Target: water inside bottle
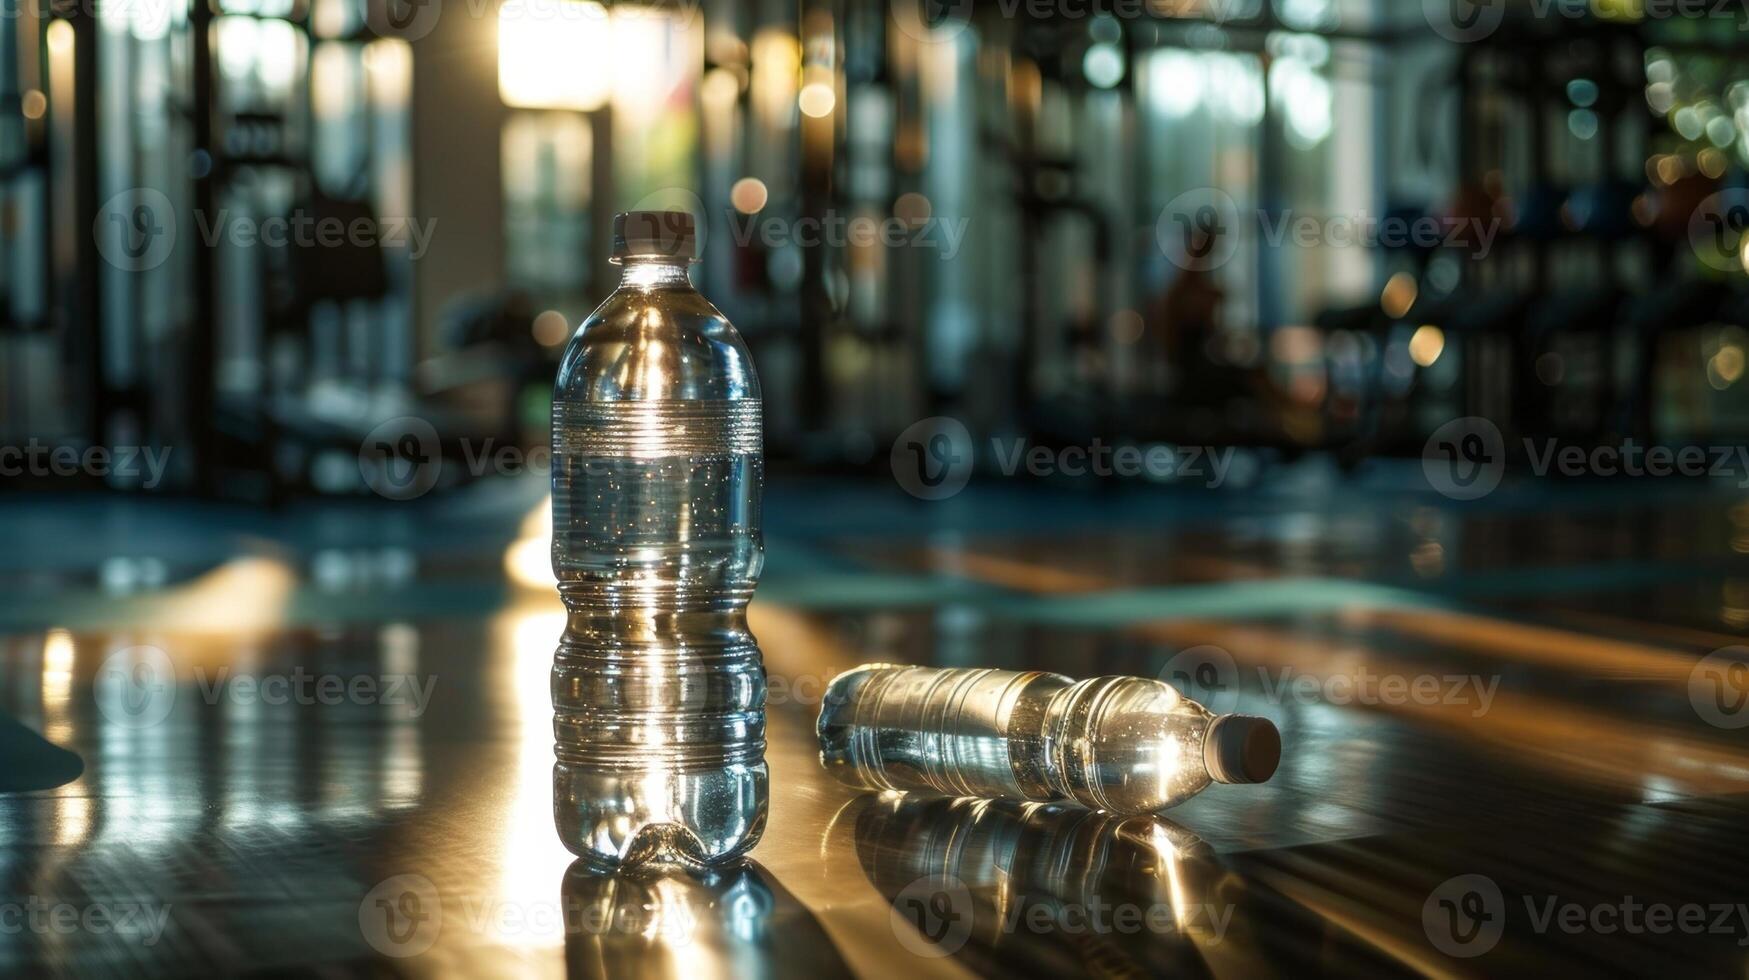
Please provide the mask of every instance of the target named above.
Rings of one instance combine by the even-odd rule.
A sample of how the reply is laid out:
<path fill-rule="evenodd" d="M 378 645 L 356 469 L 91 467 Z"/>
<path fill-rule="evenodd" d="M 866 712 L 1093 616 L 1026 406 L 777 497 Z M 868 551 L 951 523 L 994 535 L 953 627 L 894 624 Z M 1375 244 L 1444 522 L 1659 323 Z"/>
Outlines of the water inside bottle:
<path fill-rule="evenodd" d="M 551 673 L 555 716 L 555 817 L 561 837 L 572 851 L 605 867 L 647 863 L 714 864 L 737 858 L 755 843 L 766 819 L 767 772 L 763 757 L 765 685 L 758 646 L 746 626 L 745 611 L 763 562 L 759 515 L 763 479 L 758 385 L 745 349 L 729 323 L 686 282 L 683 262 L 628 262 L 626 282 L 586 322 L 565 353 L 554 396 L 553 563 L 569 616 Z"/>

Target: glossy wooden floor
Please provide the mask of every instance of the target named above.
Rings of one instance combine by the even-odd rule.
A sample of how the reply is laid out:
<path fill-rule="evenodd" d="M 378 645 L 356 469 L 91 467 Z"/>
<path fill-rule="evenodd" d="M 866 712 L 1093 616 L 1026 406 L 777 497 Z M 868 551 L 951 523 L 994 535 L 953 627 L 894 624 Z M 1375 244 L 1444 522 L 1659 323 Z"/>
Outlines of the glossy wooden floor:
<path fill-rule="evenodd" d="M 750 865 L 707 878 L 591 875 L 574 867 L 551 830 L 548 662 L 562 617 L 544 576 L 539 485 L 497 484 L 411 505 L 304 507 L 276 517 L 161 500 L 0 498 L 0 711 L 83 758 L 83 775 L 65 784 L 17 725 L 0 742 L 10 764 L 0 796 L 0 975 L 265 973 L 652 976 L 1272 975 L 1495 974 L 1561 970 L 1743 977 L 1749 960 L 1749 670 L 1729 651 L 1749 624 L 1749 502 L 1697 488 L 1537 487 L 1458 507 L 1429 494 L 1331 485 L 1314 473 L 1227 495 L 980 486 L 942 504 L 917 503 L 888 485 L 774 480 L 767 500 L 770 566 L 753 611 L 771 679 L 771 824 Z M 810 733 L 823 682 L 840 669 L 874 659 L 1175 677 L 1211 706 L 1273 717 L 1287 744 L 1280 773 L 1264 787 L 1217 787 L 1159 819 L 1119 819 L 1067 808 L 860 795 L 823 777 Z"/>

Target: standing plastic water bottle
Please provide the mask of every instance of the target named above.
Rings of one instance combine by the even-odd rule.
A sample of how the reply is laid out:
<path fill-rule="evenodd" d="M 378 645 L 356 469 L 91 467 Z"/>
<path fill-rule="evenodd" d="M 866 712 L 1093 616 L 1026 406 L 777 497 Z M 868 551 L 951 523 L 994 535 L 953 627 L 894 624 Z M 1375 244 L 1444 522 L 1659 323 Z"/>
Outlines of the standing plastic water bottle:
<path fill-rule="evenodd" d="M 680 212 L 629 212 L 614 219 L 614 261 L 624 268 L 620 284 L 570 340 L 559 369 L 553 403 L 553 566 L 569 618 L 551 670 L 555 738 L 554 801 L 558 832 L 569 850 L 600 865 L 724 863 L 746 852 L 757 842 L 766 821 L 768 772 L 764 757 L 765 684 L 760 652 L 744 617 L 764 560 L 759 519 L 763 476 L 760 388 L 748 353 L 734 328 L 688 281 L 696 236 L 692 217 Z"/>
<path fill-rule="evenodd" d="M 1003 797 L 1043 802 L 1071 799 L 1088 807 L 1120 814 L 1143 814 L 1182 802 L 1214 783 L 1259 783 L 1273 776 L 1282 751 L 1279 733 L 1268 719 L 1237 715 L 1216 716 L 1160 680 L 1114 676 L 1075 681 L 1060 674 L 979 669 L 943 669 L 869 663 L 836 677 L 828 687 L 817 725 L 822 763 L 840 782 L 876 790 L 926 790 L 958 796 Z"/>

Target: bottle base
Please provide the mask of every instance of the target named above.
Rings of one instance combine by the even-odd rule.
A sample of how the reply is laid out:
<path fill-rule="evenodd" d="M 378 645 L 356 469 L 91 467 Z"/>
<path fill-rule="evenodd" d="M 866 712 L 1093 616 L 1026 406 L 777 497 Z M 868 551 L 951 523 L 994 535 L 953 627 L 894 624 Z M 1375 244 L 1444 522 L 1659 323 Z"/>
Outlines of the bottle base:
<path fill-rule="evenodd" d="M 554 820 L 562 843 L 595 870 L 609 871 L 633 867 L 720 867 L 738 862 L 758 842 L 766 822 L 769 769 L 764 762 L 693 772 L 600 772 L 560 762 L 554 766 Z"/>

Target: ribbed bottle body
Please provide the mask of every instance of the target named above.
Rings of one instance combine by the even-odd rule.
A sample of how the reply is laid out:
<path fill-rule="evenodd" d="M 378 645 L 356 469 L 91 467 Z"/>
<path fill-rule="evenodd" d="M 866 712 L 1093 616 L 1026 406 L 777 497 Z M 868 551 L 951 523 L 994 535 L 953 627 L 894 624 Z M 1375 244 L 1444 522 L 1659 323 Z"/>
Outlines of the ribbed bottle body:
<path fill-rule="evenodd" d="M 628 281 L 584 325 L 568 348 L 555 390 L 553 416 L 553 566 L 569 616 L 552 668 L 555 742 L 555 815 L 560 834 L 571 851 L 609 867 L 643 862 L 709 864 L 730 860 L 750 849 L 764 826 L 767 796 L 764 736 L 765 685 L 760 652 L 744 615 L 764 560 L 759 524 L 763 478 L 760 393 L 744 348 L 727 321 L 685 283 L 683 269 L 628 270 Z"/>
<path fill-rule="evenodd" d="M 1204 708 L 1161 681 L 1134 677 L 1103 677 L 1078 681 L 1053 673 L 871 664 L 842 674 L 829 685 L 817 726 L 822 763 L 839 781 L 864 788 L 1049 802 L 1070 799 L 1091 808 L 1126 814 L 1145 813 L 1184 801 L 1212 782 L 1205 760 L 1205 737 L 1216 719 Z"/>

